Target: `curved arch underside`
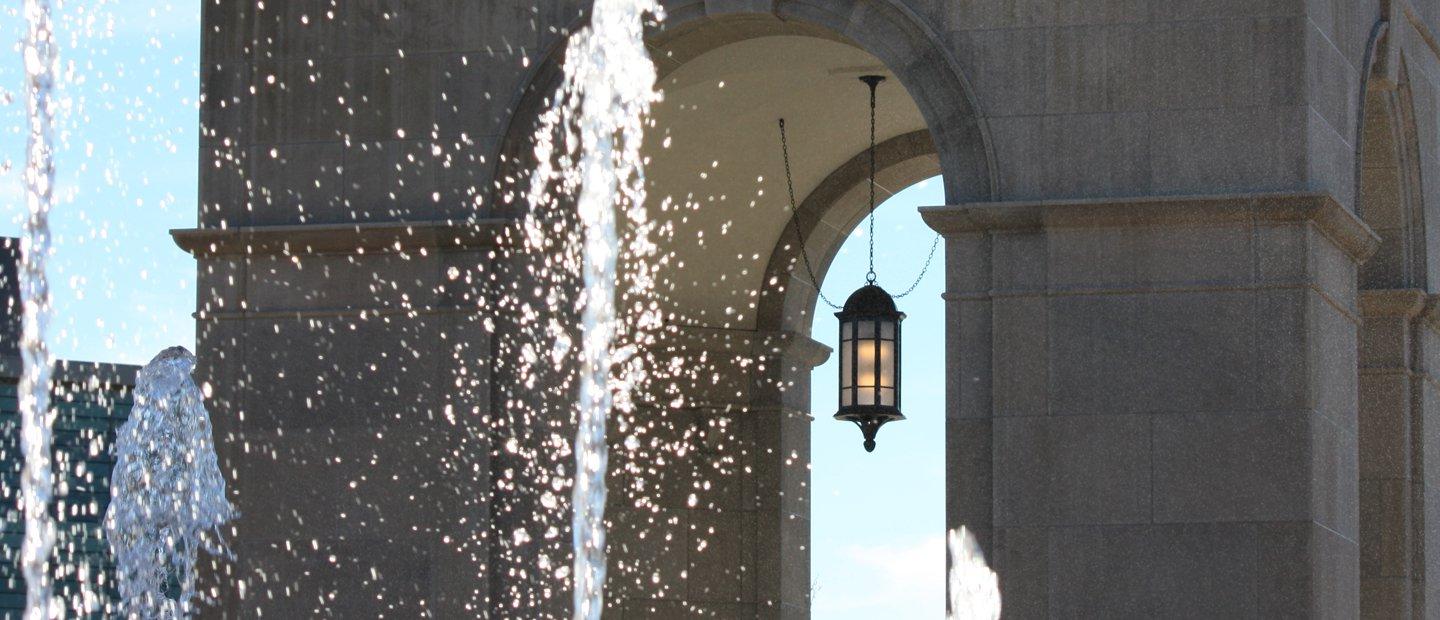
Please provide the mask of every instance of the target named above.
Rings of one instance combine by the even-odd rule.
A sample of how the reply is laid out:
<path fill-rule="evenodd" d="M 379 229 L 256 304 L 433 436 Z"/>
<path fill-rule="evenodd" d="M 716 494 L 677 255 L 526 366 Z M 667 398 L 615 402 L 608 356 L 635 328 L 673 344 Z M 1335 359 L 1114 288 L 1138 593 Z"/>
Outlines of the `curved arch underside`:
<path fill-rule="evenodd" d="M 866 89 L 855 77 L 873 72 L 891 77 L 880 89 L 877 138 L 881 142 L 909 136 L 887 147 L 879 160 L 879 200 L 913 182 L 943 174 L 948 203 L 994 197 L 993 165 L 966 82 L 938 38 L 897 3 L 795 2 L 781 0 L 758 11 L 748 2 L 667 2 L 667 19 L 647 37 L 666 98 L 654 108 L 655 127 L 646 135 L 647 177 L 653 212 L 667 200 L 674 218 L 674 268 L 660 279 L 674 284 L 668 294 L 677 323 L 732 329 L 754 329 L 805 332 L 816 304 L 814 288 L 803 283 L 791 290 L 787 266 L 796 267 L 776 121 L 787 117 L 796 191 L 807 250 L 819 276 L 856 221 L 857 189 L 868 170 L 856 170 L 867 144 Z M 496 178 L 522 178 L 533 120 L 558 83 L 560 49 L 538 68 L 515 108 Z"/>

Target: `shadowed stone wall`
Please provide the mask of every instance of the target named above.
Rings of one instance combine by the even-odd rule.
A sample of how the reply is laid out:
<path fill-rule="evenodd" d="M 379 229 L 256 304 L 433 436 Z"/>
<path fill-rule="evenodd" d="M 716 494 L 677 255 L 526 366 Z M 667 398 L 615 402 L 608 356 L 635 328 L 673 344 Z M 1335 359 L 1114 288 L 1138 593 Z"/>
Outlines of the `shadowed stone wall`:
<path fill-rule="evenodd" d="M 1359 608 L 1356 377 L 1357 324 L 1356 263 L 1372 253 L 1377 239 L 1329 196 L 1297 194 L 1145 200 L 989 204 L 928 209 L 926 219 L 947 237 L 947 286 L 949 393 L 949 522 L 972 524 L 987 541 L 1004 586 L 1007 614 L 1020 617 L 1201 617 L 1355 616 Z"/>

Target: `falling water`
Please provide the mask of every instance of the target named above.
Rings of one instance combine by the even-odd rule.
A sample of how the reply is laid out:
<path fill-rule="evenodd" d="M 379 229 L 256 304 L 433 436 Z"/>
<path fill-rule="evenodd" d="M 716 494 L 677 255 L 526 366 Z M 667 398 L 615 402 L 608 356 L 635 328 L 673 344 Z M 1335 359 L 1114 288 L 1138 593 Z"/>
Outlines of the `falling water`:
<path fill-rule="evenodd" d="M 188 617 L 194 610 L 197 554 L 201 549 L 213 555 L 227 554 L 220 528 L 236 514 L 225 495 L 225 481 L 218 467 L 211 424 L 202 393 L 190 375 L 197 360 L 184 347 L 172 347 L 159 353 L 139 373 L 135 390 L 135 405 L 116 437 L 117 460 L 111 482 L 112 499 L 105 518 L 106 533 L 114 553 L 120 597 L 120 612 L 127 617 L 158 618 Z"/>
<path fill-rule="evenodd" d="M 615 367 L 628 353 L 614 351 L 618 329 L 616 307 L 617 261 L 622 252 L 616 221 L 617 210 L 624 215 L 626 226 L 643 228 L 645 221 L 642 159 L 640 155 L 645 117 L 658 96 L 655 90 L 656 73 L 643 41 L 644 16 L 661 17 L 659 6 L 654 0 L 596 0 L 591 10 L 590 26 L 574 34 L 568 44 L 562 85 L 550 109 L 542 116 L 535 149 L 537 161 L 529 198 L 533 209 L 551 208 L 556 204 L 554 190 L 578 190 L 577 210 L 582 227 L 581 270 L 583 277 L 581 353 L 572 518 L 574 594 L 573 618 L 600 618 L 606 569 L 604 518 L 607 462 L 606 423 L 617 398 L 627 399 L 627 386 L 615 378 Z M 533 217 L 527 227 L 527 245 L 543 246 L 544 231 Z M 630 286 L 644 286 L 645 277 L 629 274 Z M 564 143 L 558 147 L 553 138 L 558 134 Z"/>
<path fill-rule="evenodd" d="M 25 527 L 20 563 L 26 583 L 26 620 L 49 620 L 52 616 L 52 579 L 47 567 L 56 539 L 56 526 L 48 510 L 54 493 L 51 454 L 52 414 L 49 395 L 52 357 L 45 341 L 51 309 L 51 298 L 46 277 L 45 262 L 52 246 L 47 218 L 53 201 L 54 177 L 52 130 L 54 111 L 53 90 L 57 61 L 57 49 L 48 0 L 26 0 L 23 9 L 28 28 L 21 48 L 27 81 L 26 95 L 28 119 L 27 164 L 24 172 L 27 212 L 21 241 L 22 259 L 19 276 L 22 323 L 21 351 L 23 370 L 19 386 L 19 403 L 21 418 L 21 444 L 25 462 L 21 482 Z"/>
<path fill-rule="evenodd" d="M 965 527 L 948 532 L 947 543 L 949 556 L 948 595 L 948 617 L 952 620 L 999 620 L 1001 612 L 1001 602 L 997 576 L 988 566 L 978 542 Z"/>

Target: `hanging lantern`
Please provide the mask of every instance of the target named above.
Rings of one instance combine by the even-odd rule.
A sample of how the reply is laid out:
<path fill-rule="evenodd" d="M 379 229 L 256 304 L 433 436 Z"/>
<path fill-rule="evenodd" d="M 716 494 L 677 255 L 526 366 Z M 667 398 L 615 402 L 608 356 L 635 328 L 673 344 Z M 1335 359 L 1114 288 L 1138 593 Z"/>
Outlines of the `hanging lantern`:
<path fill-rule="evenodd" d="M 862 430 L 866 452 L 872 452 L 876 446 L 875 438 L 879 428 L 888 422 L 906 419 L 900 410 L 901 396 L 901 323 L 906 315 L 898 311 L 892 297 L 880 287 L 872 283 L 860 288 L 848 298 L 841 311 L 836 313 L 840 330 L 839 410 L 833 418 L 854 423 Z"/>
<path fill-rule="evenodd" d="M 835 315 L 839 321 L 839 408 L 834 419 L 854 423 L 862 430 L 865 451 L 873 453 L 879 428 L 889 422 L 906 419 L 901 412 L 901 323 L 905 317 L 897 308 L 893 297 L 877 284 L 874 260 L 874 211 L 876 204 L 876 108 L 878 86 L 886 79 L 878 75 L 866 75 L 859 78 L 869 89 L 869 210 L 868 215 L 869 269 L 865 276 L 866 284 L 852 294 L 841 308 L 818 292 L 818 282 L 804 249 L 804 237 L 798 221 L 784 119 L 779 120 L 780 137 L 793 225 L 805 271 L 822 301 L 839 310 Z M 898 296 L 903 297 L 913 291 L 927 271 L 939 242 L 938 234 L 931 245 L 930 254 L 914 283 Z"/>

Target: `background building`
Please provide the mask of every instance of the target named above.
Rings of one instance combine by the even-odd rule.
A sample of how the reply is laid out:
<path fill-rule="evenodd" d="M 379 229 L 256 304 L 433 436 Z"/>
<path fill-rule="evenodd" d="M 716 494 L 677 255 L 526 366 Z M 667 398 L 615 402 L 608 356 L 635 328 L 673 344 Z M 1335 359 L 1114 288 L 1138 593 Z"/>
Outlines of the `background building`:
<path fill-rule="evenodd" d="M 100 526 L 110 499 L 109 479 L 115 460 L 112 448 L 117 428 L 126 420 L 132 404 L 131 391 L 138 369 L 134 366 L 61 361 L 56 366 L 53 402 L 57 412 L 54 428 L 54 463 L 57 476 L 55 511 L 60 531 L 56 546 L 58 563 L 55 592 L 66 599 L 68 610 L 90 610 L 85 614 L 65 614 L 96 618 L 112 617 L 107 607 L 116 597 L 110 549 Z M 19 256 L 18 239 L 0 238 L 0 510 L 4 516 L 0 542 L 0 617 L 19 617 L 25 605 L 25 588 L 18 564 L 25 523 L 17 505 L 23 457 L 20 448 L 17 391 L 21 370 L 17 344 L 19 339 L 18 284 L 15 277 Z"/>

